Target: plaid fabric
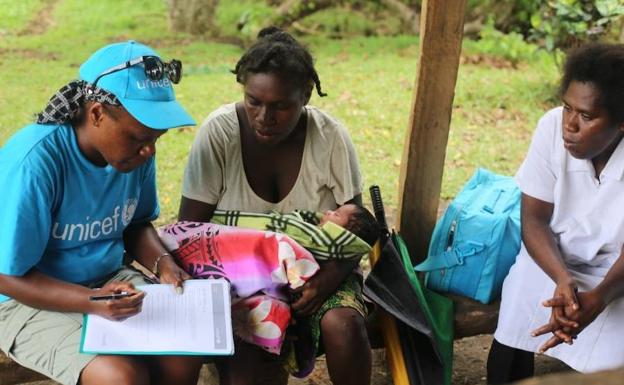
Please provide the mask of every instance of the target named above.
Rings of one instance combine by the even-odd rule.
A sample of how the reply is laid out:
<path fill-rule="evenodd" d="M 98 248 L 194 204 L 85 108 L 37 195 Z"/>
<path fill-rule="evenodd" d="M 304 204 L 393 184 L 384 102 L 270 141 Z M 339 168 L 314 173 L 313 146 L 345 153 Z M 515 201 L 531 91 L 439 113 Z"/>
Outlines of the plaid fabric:
<path fill-rule="evenodd" d="M 274 212 L 265 214 L 236 211 L 226 211 L 216 210 L 211 221 L 219 224 L 271 231 L 286 234 L 313 254 L 316 260 L 344 259 L 356 259 L 367 253 L 372 249 L 366 242 L 349 231 L 329 221 L 319 228 L 319 214 L 309 211 L 297 211 L 285 214 Z"/>
<path fill-rule="evenodd" d="M 42 112 L 37 115 L 37 124 L 63 124 L 68 122 L 80 114 L 85 101 L 94 101 L 115 106 L 121 106 L 121 104 L 115 95 L 98 87 L 94 87 L 82 80 L 74 80 L 61 88 L 53 95 Z"/>

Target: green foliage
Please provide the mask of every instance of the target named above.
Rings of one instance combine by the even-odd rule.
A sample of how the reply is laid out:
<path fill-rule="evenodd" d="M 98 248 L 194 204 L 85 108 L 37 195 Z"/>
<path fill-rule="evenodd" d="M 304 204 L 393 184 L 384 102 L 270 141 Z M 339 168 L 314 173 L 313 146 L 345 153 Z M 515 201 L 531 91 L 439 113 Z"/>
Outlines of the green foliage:
<path fill-rule="evenodd" d="M 246 41 L 250 41 L 254 39 L 260 29 L 267 26 L 266 23 L 274 14 L 274 9 L 269 6 L 264 2 L 251 0 L 239 0 L 237 1 L 221 1 L 217 9 L 216 20 L 224 36 L 238 36 Z"/>
<path fill-rule="evenodd" d="M 521 34 L 525 40 L 536 43 L 549 51 L 553 51 L 559 48 L 566 48 L 593 40 L 614 40 L 618 32 L 624 26 L 620 22 L 624 14 L 624 3 L 620 0 L 472 0 L 468 0 L 467 9 L 467 21 L 495 19 L 495 28 L 506 33 L 516 32 Z"/>
<path fill-rule="evenodd" d="M 300 23 L 309 30 L 313 30 L 323 35 L 335 38 L 339 38 L 351 36 L 366 36 L 375 34 L 376 25 L 374 20 L 367 15 L 361 12 L 353 10 L 347 7 L 340 7 L 326 9 L 315 13 L 303 19 Z"/>
<path fill-rule="evenodd" d="M 477 50 L 482 53 L 502 57 L 510 61 L 514 67 L 522 60 L 532 59 L 536 52 L 537 47 L 524 41 L 523 37 L 520 33 L 512 32 L 506 34 L 498 30 L 494 26 L 493 19 L 490 19 L 486 25 L 480 30 L 480 43 L 477 47 Z"/>
<path fill-rule="evenodd" d="M 77 75 L 78 67 L 94 50 L 107 43 L 130 38 L 150 44 L 166 58 L 179 58 L 184 62 L 185 73 L 181 83 L 175 87 L 177 97 L 199 124 L 218 105 L 241 100 L 241 89 L 228 69 L 232 68 L 243 51 L 239 46 L 208 41 L 169 31 L 164 2 L 148 0 L 114 0 L 91 2 L 64 0 L 50 14 L 54 21 L 49 29 L 40 34 L 19 35 L 10 33 L 0 39 L 0 146 L 22 126 L 31 122 L 34 114 L 41 110 L 52 93 Z M 519 43 L 517 36 L 507 38 L 488 30 L 480 41 L 464 41 L 463 56 L 486 57 L 484 62 L 466 62 L 460 68 L 457 85 L 443 180 L 442 198 L 451 199 L 477 166 L 483 166 L 507 174 L 513 174 L 523 158 L 536 122 L 540 115 L 555 103 L 552 97 L 558 72 L 551 56 Z M 330 39 L 320 35 L 303 39 L 313 51 L 324 90 L 330 95 L 325 98 L 313 97 L 310 104 L 323 108 L 346 125 L 354 141 L 361 162 L 365 185 L 380 184 L 390 213 L 397 207 L 398 181 L 405 133 L 409 121 L 418 52 L 418 39 L 413 36 L 385 36 Z M 197 127 L 171 130 L 158 141 L 158 189 L 162 212 L 159 224 L 175 219 L 179 202 L 183 171 L 191 144 L 197 131 Z M 217 18 L 220 30 L 236 34 L 235 24 L 249 2 L 222 1 Z M 25 25 L 30 19 L 10 9 L 7 25 Z M 266 6 L 247 8 L 261 16 Z M 516 67 L 497 64 L 514 59 Z M 19 3 L 11 1 L 6 6 L 10 8 Z M 496 39 L 510 40 L 498 45 Z"/>
<path fill-rule="evenodd" d="M 392 15 L 376 1 L 359 1 L 351 0 L 342 5 L 325 9 L 315 13 L 299 21 L 300 24 L 306 29 L 320 35 L 332 38 L 343 38 L 359 36 L 391 36 L 400 34 L 402 30 L 402 26 L 400 20 Z"/>
<path fill-rule="evenodd" d="M 559 48 L 574 46 L 586 41 L 595 40 L 609 33 L 611 28 L 624 14 L 624 4 L 619 0 L 557 0 L 543 3 L 537 12 L 532 14 L 530 20 L 532 28 L 530 39 L 542 42 L 549 51 Z"/>

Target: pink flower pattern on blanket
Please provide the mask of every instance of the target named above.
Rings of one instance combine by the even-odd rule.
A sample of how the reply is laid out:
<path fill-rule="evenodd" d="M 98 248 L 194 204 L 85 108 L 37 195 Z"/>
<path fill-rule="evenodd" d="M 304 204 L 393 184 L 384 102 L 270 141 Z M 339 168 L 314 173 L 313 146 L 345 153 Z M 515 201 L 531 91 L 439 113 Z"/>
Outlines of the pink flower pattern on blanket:
<path fill-rule="evenodd" d="M 300 287 L 318 271 L 319 265 L 308 251 L 286 235 L 271 232 L 218 225 L 210 223 L 190 222 L 178 222 L 159 229 L 159 234 L 163 242 L 183 269 L 195 278 L 204 278 L 208 279 L 223 278 L 229 281 L 231 285 L 233 327 L 236 335 L 244 341 L 257 345 L 272 353 L 279 354 L 291 316 L 286 289 Z"/>
<path fill-rule="evenodd" d="M 289 305 L 285 302 L 265 295 L 255 295 L 243 299 L 232 305 L 232 320 L 234 332 L 240 339 L 249 343 L 257 345 L 274 354 L 279 354 L 285 333 L 285 329 L 289 324 L 291 318 Z"/>

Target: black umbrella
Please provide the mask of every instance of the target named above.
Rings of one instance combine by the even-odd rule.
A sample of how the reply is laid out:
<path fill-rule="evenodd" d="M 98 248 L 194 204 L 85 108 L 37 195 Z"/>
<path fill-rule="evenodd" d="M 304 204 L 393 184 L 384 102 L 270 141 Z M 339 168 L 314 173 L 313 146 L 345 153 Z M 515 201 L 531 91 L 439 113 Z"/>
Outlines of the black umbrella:
<path fill-rule="evenodd" d="M 452 301 L 423 287 L 415 274 L 405 244 L 398 234 L 389 232 L 386 222 L 381 196 L 377 185 L 370 188 L 375 215 L 382 229 L 381 241 L 371 254 L 372 271 L 365 280 L 364 294 L 385 311 L 386 315 L 380 317 L 387 351 L 388 359 L 395 385 L 427 385 L 450 384 L 452 364 L 453 322 Z"/>

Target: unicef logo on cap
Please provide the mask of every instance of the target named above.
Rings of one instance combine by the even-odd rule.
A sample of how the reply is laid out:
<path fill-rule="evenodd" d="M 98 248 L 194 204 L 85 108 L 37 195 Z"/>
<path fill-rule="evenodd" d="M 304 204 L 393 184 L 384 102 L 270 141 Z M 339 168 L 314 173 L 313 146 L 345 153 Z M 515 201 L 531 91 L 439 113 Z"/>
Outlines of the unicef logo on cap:
<path fill-rule="evenodd" d="M 137 207 L 138 201 L 136 198 L 129 198 L 125 203 L 122 212 L 121 219 L 124 226 L 125 226 L 129 225 L 133 217 Z"/>

